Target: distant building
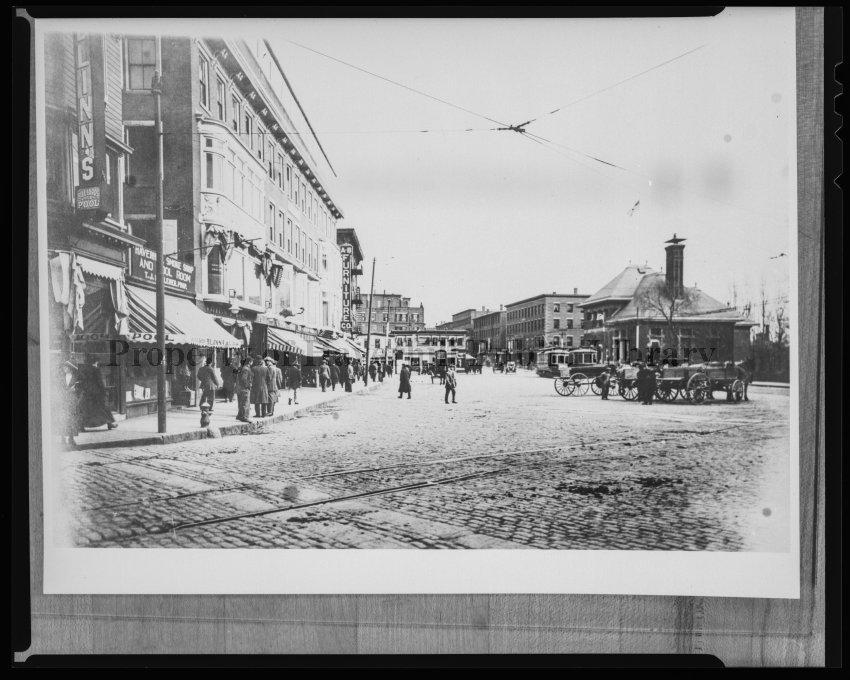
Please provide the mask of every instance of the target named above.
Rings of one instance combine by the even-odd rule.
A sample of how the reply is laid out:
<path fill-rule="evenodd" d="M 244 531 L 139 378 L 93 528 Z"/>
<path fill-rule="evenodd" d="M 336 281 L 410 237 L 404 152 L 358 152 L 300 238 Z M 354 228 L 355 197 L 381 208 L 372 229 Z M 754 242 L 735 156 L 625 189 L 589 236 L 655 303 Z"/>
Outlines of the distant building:
<path fill-rule="evenodd" d="M 506 327 L 507 311 L 503 310 L 486 313 L 476 316 L 473 320 L 473 326 L 471 342 L 472 352 L 478 359 L 494 362 L 507 361 L 507 344 Z"/>
<path fill-rule="evenodd" d="M 366 336 L 371 322 L 371 335 L 387 335 L 393 331 L 416 331 L 425 329 L 424 307 L 421 303 L 417 306 L 411 305 L 411 298 L 395 293 L 376 293 L 372 296 L 371 319 L 367 319 L 369 312 L 369 294 L 361 295 L 363 303 L 358 309 L 355 315 L 355 331 L 361 335 Z"/>
<path fill-rule="evenodd" d="M 645 359 L 649 350 L 674 351 L 678 359 L 697 361 L 708 359 L 717 361 L 740 360 L 748 358 L 750 329 L 754 324 L 736 309 L 714 299 L 696 287 L 684 287 L 683 239 L 674 236 L 667 245 L 666 274 L 647 267 L 629 266 L 581 304 L 587 333 L 585 339 L 587 344 L 596 347 L 601 360 L 627 362 Z"/>
<path fill-rule="evenodd" d="M 397 364 L 401 361 L 408 363 L 412 370 L 421 371 L 432 365 L 439 364 L 442 358 L 446 360 L 447 365 L 458 366 L 465 360 L 471 360 L 472 356 L 467 353 L 466 349 L 469 339 L 467 332 L 462 330 L 423 329 L 419 330 L 393 331 L 388 338 L 389 345 L 384 337 L 372 337 L 373 346 L 370 350 L 370 356 L 376 358 L 385 357 Z"/>
<path fill-rule="evenodd" d="M 506 305 L 506 329 L 507 349 L 511 359 L 523 365 L 535 364 L 539 350 L 553 347 L 576 348 L 582 345 L 583 335 L 582 319 L 583 315 L 579 305 L 589 297 L 587 294 L 579 294 L 575 288 L 573 294 L 562 294 L 558 293 L 542 294 Z"/>
<path fill-rule="evenodd" d="M 435 329 L 442 330 L 464 330 L 468 333 L 469 341 L 467 351 L 472 354 L 476 353 L 472 341 L 474 320 L 482 315 L 489 314 L 491 311 L 483 307 L 480 310 L 471 308 L 463 310 L 452 315 L 452 321 L 443 323 L 437 325 Z"/>

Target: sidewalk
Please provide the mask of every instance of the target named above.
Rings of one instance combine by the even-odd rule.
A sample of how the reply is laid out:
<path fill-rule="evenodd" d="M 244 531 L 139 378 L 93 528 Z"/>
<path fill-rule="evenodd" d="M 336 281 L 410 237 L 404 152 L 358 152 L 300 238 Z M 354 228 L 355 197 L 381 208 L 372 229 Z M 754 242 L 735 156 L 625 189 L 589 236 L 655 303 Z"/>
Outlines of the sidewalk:
<path fill-rule="evenodd" d="M 755 381 L 749 384 L 752 386 L 763 387 L 782 388 L 790 389 L 790 383 L 778 382 Z"/>
<path fill-rule="evenodd" d="M 359 394 L 376 388 L 384 383 L 371 383 L 366 387 L 359 381 L 348 394 L 340 384 L 335 391 L 308 387 L 300 389 L 298 395 L 299 405 L 287 405 L 289 390 L 280 390 L 280 401 L 276 404 L 274 416 L 262 418 L 251 417 L 251 423 L 243 423 L 236 420 L 237 408 L 236 398 L 232 403 L 217 398 L 209 429 L 200 427 L 200 409 L 196 407 L 175 408 L 167 411 L 167 434 L 157 433 L 158 422 L 156 413 L 119 421 L 119 427 L 110 431 L 105 427 L 80 433 L 75 439 L 79 447 L 88 449 L 114 447 L 129 447 L 156 444 L 167 444 L 206 438 L 246 433 L 275 423 L 294 418 L 297 414 L 350 395 Z M 251 405 L 251 415 L 255 411 Z"/>

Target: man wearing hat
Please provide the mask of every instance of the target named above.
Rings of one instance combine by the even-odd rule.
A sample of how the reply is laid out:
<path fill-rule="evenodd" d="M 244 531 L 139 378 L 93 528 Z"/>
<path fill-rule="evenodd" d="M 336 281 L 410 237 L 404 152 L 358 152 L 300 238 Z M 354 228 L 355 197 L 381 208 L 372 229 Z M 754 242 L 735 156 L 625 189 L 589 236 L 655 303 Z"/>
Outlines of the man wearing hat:
<path fill-rule="evenodd" d="M 272 357 L 266 356 L 265 362 L 268 369 L 267 378 L 267 386 L 269 398 L 264 414 L 270 416 L 274 414 L 275 405 L 279 398 L 279 391 L 283 386 L 283 375 L 281 369 L 277 367 Z"/>
<path fill-rule="evenodd" d="M 326 391 L 326 387 L 331 384 L 331 377 L 330 370 L 327 358 L 324 358 L 319 369 L 319 380 L 322 393 Z"/>

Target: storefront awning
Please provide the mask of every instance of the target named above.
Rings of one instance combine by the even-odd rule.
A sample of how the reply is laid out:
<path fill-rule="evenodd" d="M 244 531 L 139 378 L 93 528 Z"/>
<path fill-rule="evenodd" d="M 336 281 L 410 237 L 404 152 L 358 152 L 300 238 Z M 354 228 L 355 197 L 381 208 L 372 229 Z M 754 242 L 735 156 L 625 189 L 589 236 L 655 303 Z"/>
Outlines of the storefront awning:
<path fill-rule="evenodd" d="M 352 348 L 353 352 L 352 356 L 356 358 L 361 357 L 364 353 L 364 349 L 356 344 L 354 341 L 348 338 L 343 338 L 344 342 Z"/>
<path fill-rule="evenodd" d="M 76 262 L 85 273 L 94 277 L 108 280 L 123 281 L 124 277 L 124 268 L 113 265 L 97 261 L 83 256 L 77 255 Z"/>
<path fill-rule="evenodd" d="M 269 348 L 301 355 L 312 355 L 312 347 L 308 348 L 307 343 L 294 332 L 269 326 L 267 330 L 267 344 Z"/>
<path fill-rule="evenodd" d="M 205 313 L 189 300 L 166 295 L 165 300 L 165 325 L 167 345 L 188 345 L 198 347 L 221 348 L 242 348 L 242 342 L 228 333 L 215 322 L 213 317 Z M 129 343 L 156 344 L 156 297 L 155 292 L 128 284 L 126 288 L 129 310 L 129 333 L 124 337 Z"/>

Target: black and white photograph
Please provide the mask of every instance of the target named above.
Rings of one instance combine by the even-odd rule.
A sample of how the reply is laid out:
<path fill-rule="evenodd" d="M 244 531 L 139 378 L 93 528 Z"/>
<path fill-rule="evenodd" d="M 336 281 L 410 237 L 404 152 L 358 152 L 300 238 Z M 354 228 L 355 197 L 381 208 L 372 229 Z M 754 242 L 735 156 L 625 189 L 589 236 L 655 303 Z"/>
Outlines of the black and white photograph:
<path fill-rule="evenodd" d="M 797 187 L 797 97 L 794 8 L 736 8 L 708 17 L 647 19 L 499 19 L 49 20 L 35 22 L 38 213 L 40 351 L 46 592 L 192 593 L 383 592 L 577 592 L 797 598 L 799 594 L 799 411 L 798 374 L 799 312 Z"/>

